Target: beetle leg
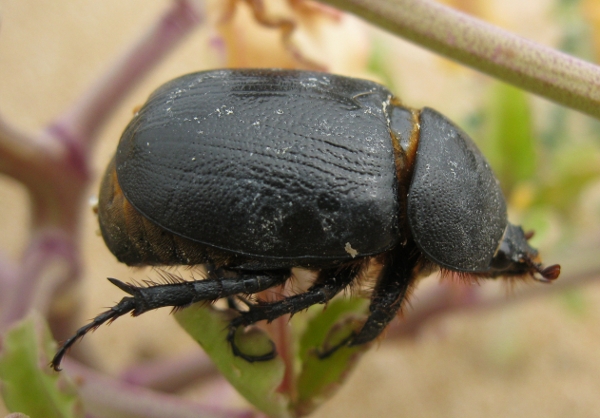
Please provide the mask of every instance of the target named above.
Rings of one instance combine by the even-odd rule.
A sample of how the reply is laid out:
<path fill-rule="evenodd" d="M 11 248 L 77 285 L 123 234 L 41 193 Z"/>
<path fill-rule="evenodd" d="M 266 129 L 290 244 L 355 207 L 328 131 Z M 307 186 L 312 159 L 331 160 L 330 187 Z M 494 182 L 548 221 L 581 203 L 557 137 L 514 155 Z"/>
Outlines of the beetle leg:
<path fill-rule="evenodd" d="M 241 310 L 239 306 L 238 301 L 235 296 L 228 296 L 226 299 L 227 303 L 227 307 L 230 309 L 240 312 Z"/>
<path fill-rule="evenodd" d="M 416 270 L 420 254 L 411 238 L 405 245 L 400 245 L 391 251 L 389 261 L 384 267 L 371 298 L 370 314 L 359 333 L 350 340 L 349 345 L 353 346 L 367 343 L 378 337 L 396 315 L 403 303 L 410 288 L 414 281 Z"/>
<path fill-rule="evenodd" d="M 388 254 L 388 259 L 383 268 L 371 299 L 371 303 L 369 307 L 370 313 L 359 333 L 353 333 L 336 345 L 317 352 L 319 358 L 327 358 L 343 346 L 354 346 L 367 343 L 378 337 L 396 315 L 402 304 L 414 280 L 416 266 L 419 260 L 419 254 L 413 243 L 411 239 L 407 244 L 398 246 Z"/>
<path fill-rule="evenodd" d="M 233 296 L 228 296 L 227 298 L 227 302 L 228 308 L 234 310 L 238 312 L 244 312 L 244 311 L 240 303 L 249 308 L 253 307 L 254 303 L 252 302 L 247 298 L 241 295 L 237 295 Z"/>
<path fill-rule="evenodd" d="M 258 356 L 245 354 L 238 348 L 235 342 L 235 336 L 237 329 L 241 326 L 246 327 L 262 320 L 272 321 L 286 314 L 294 314 L 316 304 L 325 304 L 354 280 L 359 270 L 355 265 L 341 270 L 337 269 L 322 270 L 319 274 L 317 280 L 306 292 L 286 298 L 276 302 L 254 305 L 250 306 L 250 310 L 233 319 L 230 323 L 227 339 L 231 346 L 233 354 L 242 358 L 249 362 L 273 360 L 276 354 L 275 346 L 270 352 Z"/>
<path fill-rule="evenodd" d="M 144 287 L 127 284 L 112 278 L 107 279 L 112 283 L 132 296 L 125 297 L 116 305 L 109 310 L 100 314 L 89 323 L 77 330 L 75 334 L 64 342 L 53 358 L 51 365 L 55 370 L 60 371 L 60 363 L 67 351 L 75 342 L 84 337 L 86 333 L 97 328 L 104 323 L 113 321 L 119 317 L 131 312 L 133 316 L 137 316 L 147 311 L 163 307 L 183 307 L 199 301 L 212 301 L 233 295 L 257 293 L 282 283 L 289 278 L 291 273 L 289 270 L 281 271 L 237 274 L 231 277 L 213 277 L 202 280 L 187 281 Z"/>

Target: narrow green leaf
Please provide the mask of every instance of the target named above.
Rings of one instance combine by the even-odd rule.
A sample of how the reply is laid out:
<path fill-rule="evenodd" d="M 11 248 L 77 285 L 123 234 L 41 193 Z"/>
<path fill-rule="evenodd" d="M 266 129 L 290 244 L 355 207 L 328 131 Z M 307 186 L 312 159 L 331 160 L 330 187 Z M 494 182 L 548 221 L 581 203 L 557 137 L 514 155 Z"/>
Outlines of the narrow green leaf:
<path fill-rule="evenodd" d="M 372 44 L 372 48 L 367 67 L 368 70 L 379 77 L 383 85 L 384 85 L 398 96 L 399 94 L 389 70 L 390 66 L 388 57 L 390 52 L 387 44 L 383 42 L 381 38 L 376 38 Z"/>
<path fill-rule="evenodd" d="M 494 84 L 490 94 L 490 103 L 488 115 L 488 128 L 485 140 L 481 145 L 484 152 L 506 192 L 510 191 L 518 183 L 532 179 L 536 170 L 536 157 L 530 106 L 526 93 L 510 85 L 498 82 Z"/>
<path fill-rule="evenodd" d="M 289 399 L 282 394 L 277 392 L 284 376 L 284 364 L 279 356 L 270 361 L 250 363 L 239 357 L 234 356 L 226 338 L 228 325 L 234 314 L 229 311 L 222 311 L 209 306 L 196 305 L 176 312 L 175 316 L 180 325 L 197 341 L 211 358 L 224 377 L 235 387 L 238 392 L 257 408 L 271 417 L 289 417 L 288 407 Z M 269 351 L 271 347 L 269 336 L 265 333 L 256 329 L 246 334 L 241 328 L 236 337 L 236 341 L 241 350 L 249 354 L 258 355 Z"/>
<path fill-rule="evenodd" d="M 543 205 L 537 205 L 530 208 L 521 216 L 520 221 L 524 226 L 525 224 L 527 230 L 534 231 L 535 235 L 529 240 L 529 244 L 535 248 L 544 247 L 544 245 L 555 226 L 557 215 L 556 217 L 557 212 L 551 207 Z"/>
<path fill-rule="evenodd" d="M 37 314 L 33 314 L 18 323 L 5 334 L 0 355 L 0 388 L 6 406 L 12 412 L 19 412 L 27 415 L 31 418 L 56 418 L 79 417 L 83 416 L 82 407 L 77 397 L 74 385 L 67 379 L 66 375 L 54 372 L 49 366 L 50 359 L 55 351 L 56 347 L 44 319 Z"/>

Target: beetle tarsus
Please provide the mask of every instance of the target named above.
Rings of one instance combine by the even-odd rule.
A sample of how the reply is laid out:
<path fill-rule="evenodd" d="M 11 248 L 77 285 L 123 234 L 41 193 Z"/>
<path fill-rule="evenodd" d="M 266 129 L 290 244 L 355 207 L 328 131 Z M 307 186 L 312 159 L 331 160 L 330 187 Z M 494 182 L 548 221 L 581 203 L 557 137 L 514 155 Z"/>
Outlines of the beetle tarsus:
<path fill-rule="evenodd" d="M 75 334 L 64 342 L 57 352 L 52 360 L 50 366 L 56 371 L 61 371 L 60 364 L 62 359 L 71 346 L 80 339 L 84 337 L 89 331 L 94 330 L 106 322 L 110 323 L 119 317 L 134 310 L 136 305 L 134 298 L 128 297 L 124 297 L 117 305 L 97 316 L 88 324 L 78 329 Z"/>

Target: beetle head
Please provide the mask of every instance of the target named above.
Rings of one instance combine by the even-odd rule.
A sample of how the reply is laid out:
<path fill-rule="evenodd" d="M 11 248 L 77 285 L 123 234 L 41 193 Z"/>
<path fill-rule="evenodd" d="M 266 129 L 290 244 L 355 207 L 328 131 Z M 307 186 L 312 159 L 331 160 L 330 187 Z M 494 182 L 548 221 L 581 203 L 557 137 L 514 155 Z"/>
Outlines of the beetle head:
<path fill-rule="evenodd" d="M 541 265 L 537 250 L 533 248 L 526 242 L 533 234 L 525 234 L 522 228 L 509 223 L 506 229 L 499 246 L 493 258 L 490 266 L 493 276 L 515 276 L 529 274 L 536 280 L 544 282 L 550 282 L 556 279 L 560 273 L 560 265 L 553 265 L 545 268 Z"/>

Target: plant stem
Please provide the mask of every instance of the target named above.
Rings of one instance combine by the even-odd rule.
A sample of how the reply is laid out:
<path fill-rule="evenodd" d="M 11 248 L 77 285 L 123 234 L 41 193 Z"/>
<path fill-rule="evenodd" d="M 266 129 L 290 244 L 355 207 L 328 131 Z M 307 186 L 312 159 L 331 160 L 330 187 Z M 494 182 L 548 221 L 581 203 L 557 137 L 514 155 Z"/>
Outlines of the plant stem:
<path fill-rule="evenodd" d="M 38 134 L 30 134 L 22 131 L 0 116 L 0 173 L 8 175 L 22 183 L 28 190 L 32 205 L 29 243 L 20 264 L 13 267 L 14 275 L 0 274 L 3 306 L 0 318 L 0 331 L 22 317 L 33 307 L 48 315 L 55 293 L 65 289 L 80 277 L 79 232 L 82 209 L 90 177 L 90 151 L 98 136 L 99 129 L 105 124 L 110 114 L 144 76 L 202 20 L 202 14 L 191 0 L 174 0 L 171 5 L 157 21 L 73 106 Z M 62 324 L 53 323 L 50 311 L 52 329 L 62 329 Z M 63 312 L 61 319 L 72 317 Z M 10 280 L 16 274 L 19 280 Z"/>
<path fill-rule="evenodd" d="M 520 37 L 451 8 L 429 0 L 319 0 L 331 5 L 355 14 L 382 28 L 424 47 L 497 78 L 566 106 L 571 107 L 600 119 L 600 67 Z"/>
<path fill-rule="evenodd" d="M 125 382 L 144 387 L 169 393 L 173 393 L 186 387 L 190 384 L 209 379 L 218 375 L 217 369 L 205 354 L 196 349 L 191 353 L 166 360 L 159 360 L 149 363 L 140 364 L 130 367 L 121 373 L 121 380 Z"/>
<path fill-rule="evenodd" d="M 69 358 L 65 358 L 63 364 L 66 372 L 79 383 L 78 390 L 85 408 L 92 416 L 105 417 L 128 417 L 161 418 L 165 417 L 178 418 L 254 418 L 254 411 L 233 410 L 224 408 L 207 407 L 185 400 L 178 396 L 165 394 L 130 384 L 98 373 Z"/>
<path fill-rule="evenodd" d="M 115 63 L 81 99 L 77 101 L 58 123 L 65 126 L 75 137 L 85 139 L 93 136 L 104 123 L 116 106 L 154 66 L 158 63 L 188 34 L 203 20 L 201 11 L 197 10 L 193 2 L 186 0 L 177 0 L 172 2 L 172 6 Z"/>

